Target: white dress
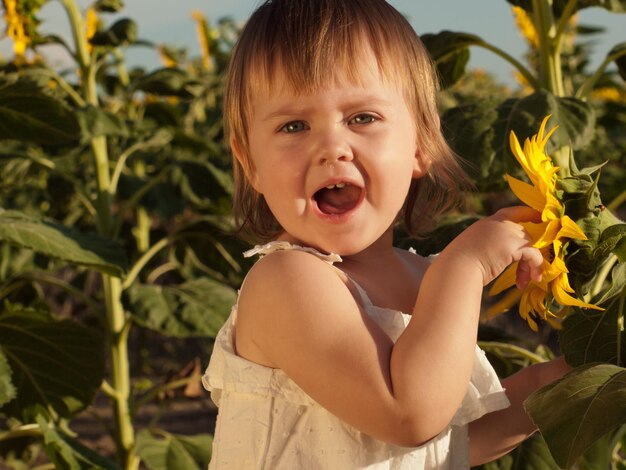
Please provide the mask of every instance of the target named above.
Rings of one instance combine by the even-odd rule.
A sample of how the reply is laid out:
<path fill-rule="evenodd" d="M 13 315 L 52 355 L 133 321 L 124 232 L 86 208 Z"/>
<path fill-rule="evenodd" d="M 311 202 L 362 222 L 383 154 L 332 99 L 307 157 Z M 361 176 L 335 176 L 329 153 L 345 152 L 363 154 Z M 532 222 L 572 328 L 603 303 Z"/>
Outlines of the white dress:
<path fill-rule="evenodd" d="M 509 402 L 495 372 L 480 348 L 476 347 L 472 377 L 464 400 L 447 428 L 422 446 L 410 448 L 392 445 L 373 438 L 344 423 L 314 401 L 281 370 L 258 365 L 237 355 L 234 346 L 234 336 L 237 320 L 237 308 L 235 304 L 229 318 L 218 334 L 208 368 L 202 382 L 219 409 L 209 469 L 292 470 L 342 469 L 399 470 L 443 469 L 456 470 L 469 469 L 467 424 L 487 413 L 508 407 Z M 395 342 L 412 317 L 401 312 L 373 306 L 366 293 L 357 285 L 365 310 Z M 250 250 L 246 255 L 260 254 L 265 255 L 281 249 L 298 249 L 312 253 L 331 264 L 342 259 L 336 255 L 324 255 L 313 249 L 300 247 L 283 242 L 275 242 Z"/>

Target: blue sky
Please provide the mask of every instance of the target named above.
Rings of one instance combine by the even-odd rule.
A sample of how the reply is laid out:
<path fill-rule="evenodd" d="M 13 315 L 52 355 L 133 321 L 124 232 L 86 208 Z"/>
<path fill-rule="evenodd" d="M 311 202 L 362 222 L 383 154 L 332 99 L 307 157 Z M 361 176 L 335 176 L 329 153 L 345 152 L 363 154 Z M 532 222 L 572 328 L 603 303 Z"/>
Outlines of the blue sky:
<path fill-rule="evenodd" d="M 445 29 L 469 32 L 480 36 L 516 57 L 521 59 L 525 46 L 515 27 L 508 3 L 504 0 L 484 0 L 480 1 L 456 0 L 390 0 L 391 4 L 408 17 L 413 26 L 419 34 L 432 33 Z M 254 0 L 126 0 L 122 16 L 128 16 L 138 21 L 140 37 L 159 43 L 164 43 L 178 47 L 188 47 L 192 55 L 198 52 L 195 28 L 191 15 L 192 10 L 200 10 L 213 22 L 225 16 L 229 16 L 240 22 L 244 22 L 258 2 Z M 615 44 L 626 41 L 626 14 L 612 14 L 600 8 L 591 8 L 582 11 L 580 23 L 605 27 L 607 32 L 597 37 L 592 64 L 598 65 L 606 54 Z M 488 51 L 472 47 L 470 67 L 480 67 L 495 75 L 501 82 L 512 83 L 512 68 L 504 61 Z M 42 30 L 68 37 L 67 22 L 58 2 L 51 1 L 41 10 Z M 156 53 L 145 48 L 131 48 L 128 54 L 129 61 L 150 68 L 158 67 L 159 63 Z M 6 57 L 10 54 L 11 47 L 8 39 L 0 40 L 0 54 Z M 48 54 L 63 62 L 62 53 L 50 47 Z M 80 7 L 85 8 L 92 2 L 85 0 L 77 0 Z M 115 17 L 109 15 L 110 21 Z"/>

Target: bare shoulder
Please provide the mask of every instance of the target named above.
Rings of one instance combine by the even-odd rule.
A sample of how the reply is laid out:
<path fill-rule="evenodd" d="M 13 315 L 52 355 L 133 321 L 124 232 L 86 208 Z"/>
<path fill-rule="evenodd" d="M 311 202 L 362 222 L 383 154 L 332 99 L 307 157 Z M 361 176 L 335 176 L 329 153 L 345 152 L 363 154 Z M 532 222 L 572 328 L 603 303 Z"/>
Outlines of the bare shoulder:
<path fill-rule="evenodd" d="M 340 272 L 324 261 L 312 254 L 294 250 L 286 250 L 267 255 L 256 263 L 250 271 L 241 290 L 238 305 L 238 316 L 236 332 L 236 342 L 238 354 L 252 361 L 271 367 L 284 367 L 281 360 L 281 352 L 291 350 L 284 344 L 304 335 L 325 335 L 330 321 L 334 324 L 341 321 L 335 313 L 339 311 L 344 315 L 360 315 L 359 307 L 355 301 Z"/>
<path fill-rule="evenodd" d="M 283 299 L 287 295 L 294 293 L 306 296 L 308 291 L 315 296 L 320 284 L 326 287 L 345 287 L 345 283 L 339 275 L 340 271 L 335 269 L 328 263 L 312 254 L 297 250 L 286 250 L 276 252 L 262 258 L 254 265 L 248 274 L 241 293 L 242 300 L 245 304 L 247 297 L 253 297 L 259 301 L 258 297 Z"/>

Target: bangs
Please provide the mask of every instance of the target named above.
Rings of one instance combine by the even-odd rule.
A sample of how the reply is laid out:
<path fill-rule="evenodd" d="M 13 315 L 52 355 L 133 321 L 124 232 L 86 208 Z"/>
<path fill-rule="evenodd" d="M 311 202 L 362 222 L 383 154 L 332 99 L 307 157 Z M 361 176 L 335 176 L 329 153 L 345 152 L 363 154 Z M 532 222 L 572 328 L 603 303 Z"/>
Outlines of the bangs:
<path fill-rule="evenodd" d="M 267 2 L 260 10 L 269 9 L 261 15 L 262 20 L 248 39 L 255 46 L 245 48 L 249 56 L 245 62 L 248 69 L 246 73 L 250 81 L 246 90 L 246 100 L 257 91 L 268 93 L 273 89 L 276 73 L 279 69 L 285 85 L 297 94 L 307 94 L 345 79 L 360 86 L 359 65 L 366 54 L 374 53 L 382 79 L 391 82 L 407 78 L 406 51 L 399 50 L 398 45 L 406 46 L 406 35 L 417 35 L 401 15 L 381 2 L 346 0 L 347 1 L 277 2 Z M 398 28 L 399 19 L 406 23 L 406 28 Z"/>

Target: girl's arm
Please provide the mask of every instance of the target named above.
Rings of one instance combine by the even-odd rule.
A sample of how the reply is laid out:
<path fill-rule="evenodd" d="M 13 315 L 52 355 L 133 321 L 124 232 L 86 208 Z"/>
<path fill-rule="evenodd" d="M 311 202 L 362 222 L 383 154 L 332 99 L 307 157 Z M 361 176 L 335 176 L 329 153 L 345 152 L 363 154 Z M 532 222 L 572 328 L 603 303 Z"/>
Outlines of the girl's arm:
<path fill-rule="evenodd" d="M 519 208 L 502 211 L 473 225 L 447 247 L 433 262 L 424 274 L 411 321 L 395 344 L 362 309 L 334 268 L 306 253 L 294 251 L 278 252 L 259 261 L 250 272 L 239 297 L 236 344 L 238 353 L 261 364 L 281 369 L 311 397 L 336 416 L 363 432 L 383 441 L 405 446 L 416 446 L 434 437 L 446 427 L 462 402 L 471 376 L 483 287 L 515 260 L 528 269 L 520 271 L 520 278 L 538 277 L 543 259 L 539 251 L 530 247 L 527 235 L 516 222 L 534 219 L 536 212 Z"/>
<path fill-rule="evenodd" d="M 541 387 L 561 377 L 572 369 L 565 362 L 562 356 L 549 362 L 532 365 L 516 373 L 501 382 L 512 405 L 508 408 L 487 414 L 469 425 L 470 445 L 470 462 L 472 466 L 482 464 L 496 459 L 509 452 L 536 431 L 537 429 L 523 408 L 523 403 L 528 396 Z"/>

